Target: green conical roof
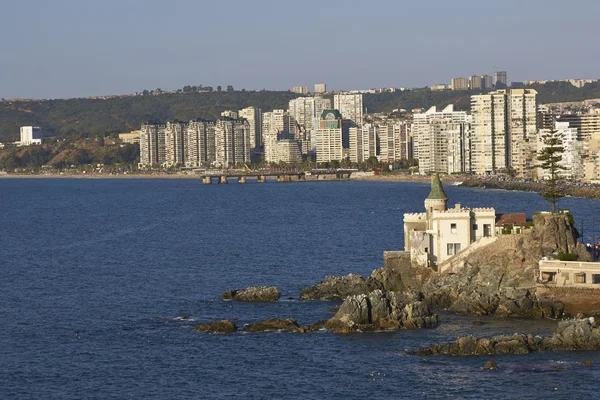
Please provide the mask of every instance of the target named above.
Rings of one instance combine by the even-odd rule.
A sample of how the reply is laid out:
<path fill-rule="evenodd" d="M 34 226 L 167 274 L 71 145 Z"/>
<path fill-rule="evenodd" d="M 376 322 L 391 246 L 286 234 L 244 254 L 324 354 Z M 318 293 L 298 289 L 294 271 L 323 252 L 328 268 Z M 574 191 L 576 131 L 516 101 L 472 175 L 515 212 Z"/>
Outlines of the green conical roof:
<path fill-rule="evenodd" d="M 438 173 L 436 173 L 432 178 L 431 191 L 427 198 L 429 200 L 448 200 L 448 198 L 444 190 Z"/>

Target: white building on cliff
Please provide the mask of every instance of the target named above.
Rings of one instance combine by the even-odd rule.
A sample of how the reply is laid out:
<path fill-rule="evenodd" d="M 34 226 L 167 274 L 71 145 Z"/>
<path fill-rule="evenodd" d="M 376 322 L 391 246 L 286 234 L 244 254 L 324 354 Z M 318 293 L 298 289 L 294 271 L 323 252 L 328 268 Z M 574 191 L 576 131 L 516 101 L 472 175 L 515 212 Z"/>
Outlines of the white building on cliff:
<path fill-rule="evenodd" d="M 448 198 L 442 186 L 439 176 L 436 174 L 432 179 L 431 191 L 424 203 L 426 211 L 422 213 L 414 213 L 404 214 L 404 233 L 405 251 L 410 252 L 411 260 L 413 264 L 432 267 L 436 269 L 445 261 L 484 238 L 495 237 L 496 233 L 495 224 L 496 215 L 494 208 L 464 208 L 458 203 L 452 209 L 447 208 Z"/>

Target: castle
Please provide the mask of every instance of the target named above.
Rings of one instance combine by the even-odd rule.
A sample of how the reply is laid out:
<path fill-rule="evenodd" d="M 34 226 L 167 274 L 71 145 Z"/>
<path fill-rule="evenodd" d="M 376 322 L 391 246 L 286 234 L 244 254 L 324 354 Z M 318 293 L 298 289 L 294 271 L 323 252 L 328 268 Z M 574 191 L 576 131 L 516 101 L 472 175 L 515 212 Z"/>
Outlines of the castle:
<path fill-rule="evenodd" d="M 425 213 L 410 213 L 404 214 L 404 241 L 405 251 L 410 253 L 411 262 L 416 265 L 430 267 L 439 271 L 438 267 L 445 261 L 479 241 L 496 236 L 496 229 L 495 225 L 496 217 L 494 208 L 464 208 L 458 203 L 452 208 L 447 208 L 448 198 L 445 192 L 438 174 L 432 177 L 431 191 L 424 203 Z"/>

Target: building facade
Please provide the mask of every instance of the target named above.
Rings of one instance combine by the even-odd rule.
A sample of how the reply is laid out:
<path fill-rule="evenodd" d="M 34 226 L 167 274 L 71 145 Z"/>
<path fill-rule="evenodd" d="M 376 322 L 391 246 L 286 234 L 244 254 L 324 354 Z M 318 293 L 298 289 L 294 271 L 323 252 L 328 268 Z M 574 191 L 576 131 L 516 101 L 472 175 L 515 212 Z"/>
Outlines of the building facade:
<path fill-rule="evenodd" d="M 451 82 L 451 89 L 454 90 L 468 90 L 469 88 L 469 83 L 467 78 L 464 78 L 461 77 L 457 78 L 453 78 Z"/>
<path fill-rule="evenodd" d="M 342 116 L 338 110 L 324 110 L 322 113 L 316 137 L 316 157 L 318 163 L 322 163 L 334 161 L 341 161 L 343 158 L 343 150 L 342 141 L 343 123 Z"/>
<path fill-rule="evenodd" d="M 238 118 L 244 119 L 248 121 L 250 131 L 249 131 L 251 146 L 252 149 L 258 149 L 263 145 L 262 140 L 262 115 L 261 110 L 255 107 L 248 107 L 238 111 Z"/>
<path fill-rule="evenodd" d="M 250 162 L 250 130 L 248 121 L 239 119 L 220 118 L 215 125 L 215 147 L 216 151 L 215 164 L 220 167 L 225 168 L 241 164 Z"/>
<path fill-rule="evenodd" d="M 165 161 L 166 150 L 165 145 L 165 137 L 166 125 L 160 124 L 145 124 L 141 126 L 140 133 L 140 166 L 145 167 L 157 167 L 163 165 Z"/>
<path fill-rule="evenodd" d="M 325 82 L 320 84 L 315 84 L 314 87 L 314 93 L 326 93 L 327 91 Z"/>
<path fill-rule="evenodd" d="M 334 103 L 333 108 L 337 110 L 341 113 L 342 118 L 350 120 L 357 126 L 363 126 L 363 95 L 360 93 L 344 93 L 334 95 Z"/>
<path fill-rule="evenodd" d="M 37 145 L 41 144 L 43 140 L 43 132 L 41 127 L 33 126 L 24 126 L 20 128 L 20 146 Z"/>

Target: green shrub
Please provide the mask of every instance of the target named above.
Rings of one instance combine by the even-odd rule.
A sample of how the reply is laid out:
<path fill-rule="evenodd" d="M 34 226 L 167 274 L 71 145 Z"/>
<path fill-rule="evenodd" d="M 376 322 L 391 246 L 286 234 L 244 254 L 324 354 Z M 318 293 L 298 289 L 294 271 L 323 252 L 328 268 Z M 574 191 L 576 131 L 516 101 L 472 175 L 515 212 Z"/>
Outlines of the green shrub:
<path fill-rule="evenodd" d="M 578 255 L 573 253 L 560 253 L 559 256 L 559 260 L 562 261 L 575 261 L 578 259 Z"/>

